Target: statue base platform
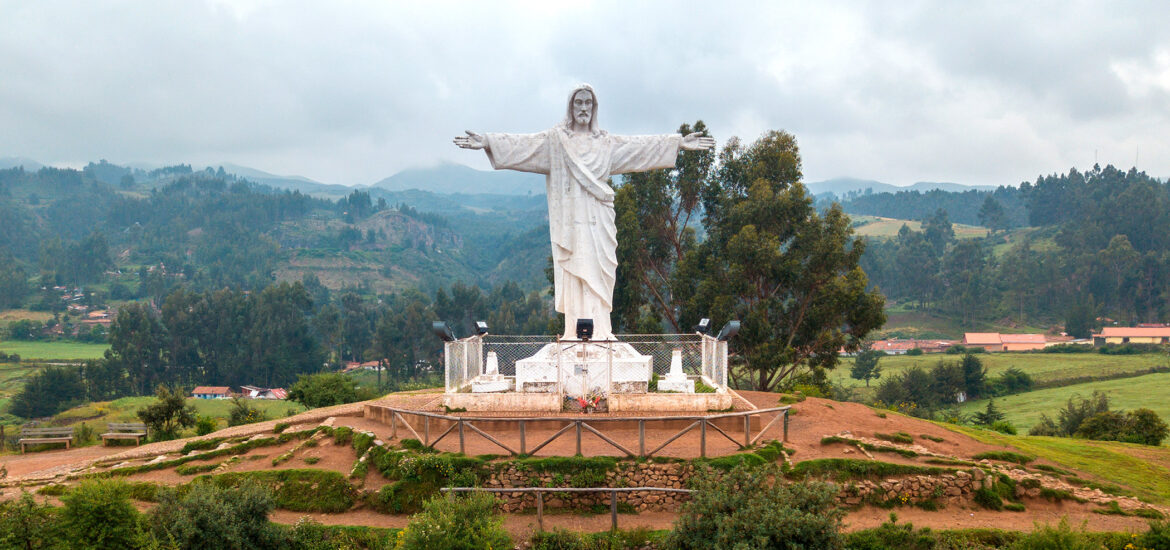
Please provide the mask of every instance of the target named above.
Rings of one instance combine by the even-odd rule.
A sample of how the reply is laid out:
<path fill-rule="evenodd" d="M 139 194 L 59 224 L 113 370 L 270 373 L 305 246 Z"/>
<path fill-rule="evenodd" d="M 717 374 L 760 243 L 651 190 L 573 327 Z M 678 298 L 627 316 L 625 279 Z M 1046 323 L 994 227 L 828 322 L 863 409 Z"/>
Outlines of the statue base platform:
<path fill-rule="evenodd" d="M 695 381 L 687 378 L 685 376 L 679 377 L 672 377 L 668 376 L 659 380 L 657 384 L 657 388 L 659 392 L 673 392 L 691 394 L 695 393 Z"/>
<path fill-rule="evenodd" d="M 470 390 L 474 393 L 490 393 L 509 392 L 514 390 L 514 379 L 508 378 L 498 374 L 485 374 L 475 378 L 472 382 Z"/>
<path fill-rule="evenodd" d="M 583 396 L 594 391 L 606 394 L 643 393 L 647 391 L 652 372 L 652 357 L 640 354 L 629 344 L 617 342 L 563 341 L 558 344 L 548 344 L 532 356 L 516 362 L 516 391 L 523 393 L 544 393 L 557 392 L 559 384 L 566 395 Z"/>

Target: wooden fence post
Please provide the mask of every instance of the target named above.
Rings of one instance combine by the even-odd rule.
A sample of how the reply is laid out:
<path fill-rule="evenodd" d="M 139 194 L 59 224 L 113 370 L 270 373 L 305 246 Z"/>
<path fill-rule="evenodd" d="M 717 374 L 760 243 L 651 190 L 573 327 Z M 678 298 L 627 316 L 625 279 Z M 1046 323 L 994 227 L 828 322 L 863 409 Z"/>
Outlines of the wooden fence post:
<path fill-rule="evenodd" d="M 526 441 L 525 420 L 520 420 L 519 423 L 520 449 L 520 454 L 523 455 L 527 454 L 526 451 Z"/>
<path fill-rule="evenodd" d="M 464 423 L 461 417 L 458 421 L 459 448 L 459 451 L 461 454 L 465 452 Z"/>
<path fill-rule="evenodd" d="M 576 455 L 581 457 L 582 453 L 582 443 L 581 438 L 582 434 L 581 421 L 575 421 L 576 433 Z"/>
<path fill-rule="evenodd" d="M 784 409 L 783 430 L 783 442 L 788 442 L 789 415 L 789 409 Z"/>
<path fill-rule="evenodd" d="M 616 531 L 618 527 L 617 516 L 617 491 L 611 491 L 611 513 L 612 525 L 611 530 Z"/>
<path fill-rule="evenodd" d="M 645 442 L 645 421 L 640 419 L 638 423 L 639 433 L 639 457 L 643 457 L 646 455 Z"/>
<path fill-rule="evenodd" d="M 543 497 L 543 491 L 536 491 L 537 497 L 537 512 L 538 530 L 543 532 L 543 506 L 544 502 Z"/>
<path fill-rule="evenodd" d="M 744 448 L 750 447 L 751 442 L 750 429 L 751 415 L 745 413 L 744 418 Z"/>
<path fill-rule="evenodd" d="M 700 421 L 701 457 L 705 459 L 707 455 L 706 451 L 707 433 L 707 420 L 704 416 Z"/>

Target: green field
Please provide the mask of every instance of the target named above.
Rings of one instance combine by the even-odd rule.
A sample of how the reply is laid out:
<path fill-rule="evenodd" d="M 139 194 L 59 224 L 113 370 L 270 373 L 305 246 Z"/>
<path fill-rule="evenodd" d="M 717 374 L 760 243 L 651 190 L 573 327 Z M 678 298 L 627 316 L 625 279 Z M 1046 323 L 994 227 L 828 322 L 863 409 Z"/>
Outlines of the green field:
<path fill-rule="evenodd" d="M 7 414 L 10 402 L 13 396 L 20 391 L 24 384 L 24 381 L 37 367 L 24 363 L 0 363 L 0 423 L 19 423 L 19 419 Z"/>
<path fill-rule="evenodd" d="M 1037 384 L 1090 376 L 1104 376 L 1141 371 L 1154 367 L 1170 365 L 1170 357 L 1164 354 L 1110 355 L 1095 353 L 1065 354 L 1047 353 L 987 353 L 977 355 L 987 369 L 987 377 L 994 378 L 1010 367 L 1016 367 L 1028 373 Z M 928 370 L 940 361 L 957 361 L 961 359 L 958 355 L 937 354 L 918 356 L 887 356 L 880 359 L 883 377 L 893 376 L 916 365 Z M 843 358 L 842 362 L 830 375 L 830 379 L 835 385 L 858 388 L 861 396 L 872 396 L 873 387 L 882 380 L 871 381 L 871 388 L 866 391 L 864 382 L 852 379 L 849 375 L 853 362 L 853 358 Z M 1125 385 L 1138 378 L 1093 383 Z M 1060 391 L 1069 387 L 1043 391 Z"/>
<path fill-rule="evenodd" d="M 55 426 L 75 426 L 83 422 L 100 430 L 106 422 L 139 422 L 136 412 L 154 402 L 156 397 L 128 397 L 112 401 L 90 403 L 67 410 L 55 416 L 49 424 Z M 211 400 L 188 398 L 187 404 L 195 406 L 197 414 L 219 418 L 219 428 L 226 427 L 232 405 L 232 400 Z M 305 411 L 305 407 L 292 401 L 264 400 L 250 400 L 246 402 L 265 413 L 266 419 L 276 419 Z M 187 435 L 194 435 L 193 430 L 189 429 Z"/>
<path fill-rule="evenodd" d="M 988 322 L 977 322 L 965 325 L 957 317 L 941 315 L 932 312 L 915 309 L 904 303 L 885 308 L 888 322 L 871 336 L 876 339 L 892 337 L 905 338 L 946 339 L 960 339 L 965 332 L 993 332 L 1016 333 L 1024 332 L 1033 333 L 1045 332 L 1046 326 L 1010 325 Z"/>
<path fill-rule="evenodd" d="M 8 354 L 18 354 L 23 360 L 56 361 L 67 361 L 93 359 L 101 358 L 110 345 L 106 344 L 98 344 L 67 341 L 9 341 L 0 341 L 0 350 Z"/>
<path fill-rule="evenodd" d="M 903 225 L 907 225 L 911 230 L 918 231 L 922 230 L 920 222 L 900 219 L 861 215 L 854 215 L 850 217 L 855 223 L 854 229 L 856 235 L 881 238 L 890 238 L 896 236 Z M 982 237 L 987 236 L 988 230 L 984 227 L 959 224 L 952 224 L 957 239 L 964 239 Z"/>
<path fill-rule="evenodd" d="M 1071 396 L 1088 397 L 1095 391 L 1103 391 L 1109 396 L 1111 408 L 1129 410 L 1143 407 L 1151 409 L 1164 419 L 1170 420 L 1170 373 L 1157 373 L 1137 377 L 1087 383 L 1057 388 L 1053 388 L 996 398 L 996 407 L 1004 413 L 1007 419 L 1023 432 L 1039 422 L 1041 414 L 1047 414 L 1055 420 L 1058 409 L 1063 407 Z M 986 399 L 964 403 L 960 410 L 970 413 L 986 408 Z"/>
<path fill-rule="evenodd" d="M 965 434 L 985 443 L 1012 446 L 1028 454 L 1088 473 L 1105 483 L 1121 485 L 1133 491 L 1135 495 L 1146 501 L 1165 505 L 1170 503 L 1170 448 L 1114 442 L 1092 441 L 1068 438 L 1024 436 L 1011 436 L 992 431 L 940 423 L 945 428 Z"/>
<path fill-rule="evenodd" d="M 44 322 L 52 318 L 52 314 L 46 312 L 34 311 L 22 309 L 13 309 L 0 311 L 0 326 L 5 326 L 13 321 L 26 320 L 32 320 Z"/>

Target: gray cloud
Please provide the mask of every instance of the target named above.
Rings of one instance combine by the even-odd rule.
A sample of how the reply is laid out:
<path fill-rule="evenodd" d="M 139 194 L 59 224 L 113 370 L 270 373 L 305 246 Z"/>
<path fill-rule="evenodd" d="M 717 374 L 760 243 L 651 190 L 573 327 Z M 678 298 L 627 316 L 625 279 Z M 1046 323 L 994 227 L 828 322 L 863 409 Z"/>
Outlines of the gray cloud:
<path fill-rule="evenodd" d="M 807 180 L 849 175 L 905 184 L 923 179 L 976 184 L 1010 184 L 1094 161 L 1129 167 L 1140 148 L 1141 170 L 1170 176 L 1170 36 L 1161 29 L 1170 12 L 1165 3 L 1084 3 L 1012 6 L 1001 3 L 943 3 L 784 5 L 776 3 L 588 3 L 563 7 L 549 3 L 264 2 L 0 2 L 0 156 L 26 156 L 50 163 L 82 163 L 104 157 L 113 162 L 231 162 L 332 183 L 368 184 L 404 168 L 450 159 L 486 168 L 482 156 L 456 150 L 449 139 L 464 129 L 535 132 L 560 120 L 567 90 L 584 80 L 598 88 L 603 126 L 620 133 L 656 133 L 702 117 L 721 141 L 734 134 L 749 140 L 770 128 L 787 129 L 800 139 Z"/>

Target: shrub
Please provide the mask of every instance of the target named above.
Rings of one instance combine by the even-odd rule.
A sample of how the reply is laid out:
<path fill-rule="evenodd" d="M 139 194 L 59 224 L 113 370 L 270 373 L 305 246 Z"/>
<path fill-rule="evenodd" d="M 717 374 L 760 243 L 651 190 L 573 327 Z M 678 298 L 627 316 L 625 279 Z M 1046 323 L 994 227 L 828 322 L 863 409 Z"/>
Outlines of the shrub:
<path fill-rule="evenodd" d="M 1161 445 L 1162 441 L 1166 438 L 1170 429 L 1164 421 L 1152 410 L 1145 408 L 1140 408 L 1127 413 L 1125 432 L 1122 437 L 1123 441 L 1155 446 Z"/>
<path fill-rule="evenodd" d="M 920 348 L 915 347 L 908 350 L 905 355 L 910 356 L 920 356 L 924 354 L 924 351 Z"/>
<path fill-rule="evenodd" d="M 286 422 L 280 422 L 275 425 L 273 431 L 278 434 L 283 432 L 291 425 Z"/>
<path fill-rule="evenodd" d="M 912 444 L 914 441 L 912 436 L 904 432 L 898 432 L 894 434 L 875 433 L 876 438 L 892 442 L 906 444 Z"/>
<path fill-rule="evenodd" d="M 229 422 L 229 426 L 236 426 L 264 421 L 266 418 L 262 411 L 254 407 L 245 400 L 238 397 L 232 397 L 233 406 L 230 411 Z"/>
<path fill-rule="evenodd" d="M 774 465 L 756 468 L 738 467 L 719 477 L 708 470 L 701 470 L 692 482 L 696 491 L 682 509 L 665 546 L 675 548 L 839 548 L 843 544 L 840 529 L 844 511 L 836 506 L 837 487 L 821 482 L 784 483 L 780 478 L 780 469 Z"/>
<path fill-rule="evenodd" d="M 1027 392 L 1031 390 L 1034 384 L 1032 377 L 1026 372 L 1016 367 L 1010 367 L 992 381 L 992 386 L 996 393 L 1000 395 L 1004 395 Z"/>
<path fill-rule="evenodd" d="M 1008 421 L 1004 420 L 997 420 L 990 425 L 991 430 L 1010 435 L 1017 435 L 1018 432 L 1016 427 Z"/>
<path fill-rule="evenodd" d="M 590 534 L 585 534 L 559 529 L 535 533 L 529 542 L 532 550 L 589 550 L 639 548 L 659 548 L 665 533 L 647 530 L 644 527 L 632 530 L 621 530 Z"/>
<path fill-rule="evenodd" d="M 276 507 L 293 511 L 335 513 L 345 512 L 352 507 L 357 496 L 357 491 L 347 481 L 343 474 L 333 471 L 306 469 L 288 469 L 229 473 L 217 475 L 211 478 L 212 483 L 223 488 L 240 486 L 249 483 L 258 483 L 274 488 L 273 496 Z"/>
<path fill-rule="evenodd" d="M 1088 439 L 1101 440 L 1105 439 L 1113 440 L 1125 430 L 1125 415 L 1115 411 L 1103 411 L 1086 418 L 1075 431 L 1074 436 Z"/>
<path fill-rule="evenodd" d="M 356 382 L 351 378 L 338 373 L 320 373 L 322 374 L 299 375 L 297 381 L 289 390 L 288 395 L 289 399 L 299 402 L 309 408 L 313 408 L 344 404 L 359 401 Z"/>
<path fill-rule="evenodd" d="M 207 435 L 217 430 L 217 422 L 214 417 L 202 415 L 198 415 L 195 424 L 196 434 L 199 436 Z"/>
<path fill-rule="evenodd" d="M 180 548 L 201 549 L 224 548 L 281 548 L 281 534 L 279 528 L 268 522 L 267 517 L 273 506 L 273 498 L 269 491 L 254 482 L 245 482 L 236 487 L 227 488 L 204 482 L 195 482 L 182 494 L 175 492 L 164 495 L 159 504 L 149 515 L 149 523 L 152 534 L 159 540 L 173 540 Z"/>
<path fill-rule="evenodd" d="M 174 439 L 177 435 L 179 429 L 195 425 L 195 407 L 186 405 L 185 394 L 176 388 L 169 388 L 160 384 L 156 391 L 158 401 L 137 412 L 138 418 L 149 427 L 153 437 L 157 441 Z"/>
<path fill-rule="evenodd" d="M 45 504 L 38 504 L 29 493 L 23 491 L 19 499 L 0 502 L 0 548 L 49 548 L 60 536 L 60 526 L 56 519 L 56 514 L 52 508 Z"/>
<path fill-rule="evenodd" d="M 1170 522 L 1166 521 L 1152 521 L 1149 526 L 1149 530 L 1140 537 L 1140 546 L 1146 548 L 1153 550 L 1170 550 Z"/>
<path fill-rule="evenodd" d="M 1038 525 L 1033 532 L 1025 535 L 1008 547 L 1012 550 L 1095 550 L 1101 548 L 1100 544 L 1090 539 L 1083 529 L 1073 529 L 1069 525 L 1065 517 L 1056 526 L 1044 525 Z"/>
<path fill-rule="evenodd" d="M 127 487 L 120 483 L 106 480 L 85 481 L 61 497 L 65 505 L 61 513 L 61 518 L 70 541 L 74 545 L 82 548 L 125 549 L 136 548 L 135 540 L 139 532 L 140 516 L 127 497 Z"/>
<path fill-rule="evenodd" d="M 83 422 L 74 428 L 74 444 L 77 446 L 83 446 L 95 442 L 95 432 L 93 428 L 85 423 Z"/>
<path fill-rule="evenodd" d="M 290 543 L 289 547 L 302 550 L 351 549 L 390 549 L 395 547 L 397 529 L 376 528 L 360 526 L 325 526 L 307 517 L 301 517 L 289 532 Z"/>
<path fill-rule="evenodd" d="M 973 459 L 978 460 L 988 459 L 989 460 L 996 460 L 1016 463 L 1021 465 L 1025 465 L 1035 459 L 1035 457 L 1025 455 L 1009 451 L 987 451 L 973 456 Z"/>
<path fill-rule="evenodd" d="M 495 510 L 498 500 L 488 493 L 475 493 L 450 499 L 439 495 L 426 502 L 421 513 L 414 517 L 402 533 L 398 547 L 405 549 L 474 549 L 483 548 L 502 549 L 512 547 L 512 542 Z"/>

